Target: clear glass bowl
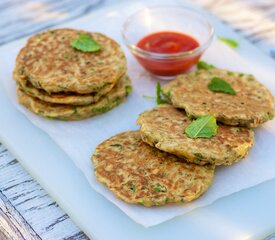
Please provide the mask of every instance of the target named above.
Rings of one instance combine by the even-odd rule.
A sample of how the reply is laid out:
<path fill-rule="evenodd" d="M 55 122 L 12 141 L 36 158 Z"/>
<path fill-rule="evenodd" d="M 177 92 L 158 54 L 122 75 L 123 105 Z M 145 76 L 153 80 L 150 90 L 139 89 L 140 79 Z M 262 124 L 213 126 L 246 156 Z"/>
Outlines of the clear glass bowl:
<path fill-rule="evenodd" d="M 185 7 L 177 7 L 166 6 L 162 7 L 158 7 L 146 8 L 129 17 L 124 24 L 122 30 L 123 38 L 127 46 L 143 67 L 153 74 L 161 78 L 171 78 L 177 75 L 185 72 L 195 64 L 196 64 L 200 57 L 210 44 L 212 41 L 214 34 L 214 30 L 207 18 L 197 11 L 193 9 Z M 160 32 L 167 32 L 165 31 L 182 33 L 190 36 L 199 42 L 199 46 L 193 50 L 170 54 L 160 53 L 156 53 L 144 50 L 138 47 L 137 44 L 142 38 L 153 33 Z"/>

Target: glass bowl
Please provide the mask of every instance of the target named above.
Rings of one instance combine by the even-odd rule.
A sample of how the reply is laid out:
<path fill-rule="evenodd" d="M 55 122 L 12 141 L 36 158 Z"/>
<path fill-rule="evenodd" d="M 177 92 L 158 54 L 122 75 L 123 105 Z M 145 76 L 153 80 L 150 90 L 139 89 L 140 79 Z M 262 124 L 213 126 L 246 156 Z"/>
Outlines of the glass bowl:
<path fill-rule="evenodd" d="M 183 7 L 161 6 L 163 7 L 158 7 L 146 8 L 129 17 L 124 24 L 122 30 L 122 35 L 125 43 L 132 53 L 143 67 L 151 73 L 158 76 L 160 78 L 169 79 L 174 77 L 174 76 L 185 72 L 195 64 L 196 64 L 200 57 L 210 44 L 212 41 L 214 34 L 214 30 L 207 18 L 197 11 L 191 8 Z M 199 43 L 198 47 L 192 50 L 175 53 L 158 53 L 145 50 L 137 46 L 138 42 L 146 36 L 159 32 L 172 32 L 181 33 L 192 37 Z"/>

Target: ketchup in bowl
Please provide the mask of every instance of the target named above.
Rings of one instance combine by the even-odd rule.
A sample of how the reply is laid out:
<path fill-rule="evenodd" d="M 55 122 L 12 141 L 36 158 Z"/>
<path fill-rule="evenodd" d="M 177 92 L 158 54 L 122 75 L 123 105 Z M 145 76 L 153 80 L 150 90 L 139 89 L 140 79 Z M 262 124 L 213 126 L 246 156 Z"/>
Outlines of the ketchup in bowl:
<path fill-rule="evenodd" d="M 167 79 L 172 79 L 177 75 L 185 72 L 191 68 L 198 61 L 201 56 L 210 45 L 214 36 L 214 29 L 208 19 L 202 14 L 194 9 L 186 7 L 174 6 L 158 6 L 154 7 L 147 7 L 139 11 L 128 17 L 122 27 L 122 36 L 126 45 L 137 59 L 140 64 L 147 70 L 160 78 Z"/>
<path fill-rule="evenodd" d="M 174 76 L 181 73 L 185 72 L 195 64 L 196 64 L 200 57 L 200 55 L 195 54 L 195 55 L 190 52 L 200 46 L 197 40 L 190 36 L 182 33 L 165 31 L 166 32 L 157 32 L 146 36 L 137 42 L 137 47 L 145 51 L 151 53 L 147 56 L 142 56 L 136 55 L 137 59 L 143 67 L 153 74 L 161 76 Z M 183 54 L 181 57 L 181 53 Z"/>

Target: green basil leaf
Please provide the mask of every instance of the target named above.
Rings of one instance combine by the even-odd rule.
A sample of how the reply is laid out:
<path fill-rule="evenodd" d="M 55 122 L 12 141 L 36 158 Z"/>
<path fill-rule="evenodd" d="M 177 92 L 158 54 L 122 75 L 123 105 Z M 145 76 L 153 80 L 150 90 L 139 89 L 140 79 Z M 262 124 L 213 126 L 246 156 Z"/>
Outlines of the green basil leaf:
<path fill-rule="evenodd" d="M 209 90 L 210 90 L 214 92 L 220 92 L 233 95 L 237 95 L 236 94 L 235 90 L 231 87 L 231 85 L 222 79 L 221 79 L 217 77 L 213 77 L 211 81 L 208 85 Z"/>
<path fill-rule="evenodd" d="M 199 61 L 196 66 L 197 66 L 197 69 L 201 70 L 201 69 L 205 70 L 214 69 L 215 67 L 211 64 L 206 63 L 208 62 L 203 61 Z"/>
<path fill-rule="evenodd" d="M 235 41 L 235 40 L 227 38 L 219 37 L 218 38 L 219 40 L 224 43 L 233 48 L 238 48 L 239 46 L 238 42 Z"/>
<path fill-rule="evenodd" d="M 212 115 L 205 115 L 207 116 L 203 116 L 195 120 L 185 128 L 185 132 L 189 138 L 210 138 L 216 135 L 217 133 L 218 126 L 216 122 L 216 118 Z"/>
<path fill-rule="evenodd" d="M 71 46 L 76 49 L 83 52 L 96 52 L 100 50 L 100 45 L 88 35 L 83 33 L 81 33 L 77 38 L 71 41 Z"/>

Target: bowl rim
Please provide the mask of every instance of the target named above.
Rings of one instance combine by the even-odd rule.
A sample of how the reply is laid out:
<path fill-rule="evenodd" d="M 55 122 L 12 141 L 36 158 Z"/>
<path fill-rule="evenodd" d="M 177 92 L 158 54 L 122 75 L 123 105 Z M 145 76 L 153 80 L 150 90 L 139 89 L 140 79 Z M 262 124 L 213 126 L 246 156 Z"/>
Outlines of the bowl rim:
<path fill-rule="evenodd" d="M 180 59 L 192 57 L 193 55 L 197 55 L 201 53 L 209 46 L 212 41 L 213 40 L 215 31 L 213 26 L 205 15 L 196 9 L 185 6 L 176 6 L 163 5 L 159 6 L 147 7 L 140 10 L 129 16 L 124 23 L 122 27 L 121 32 L 123 39 L 127 47 L 136 55 L 141 57 L 145 57 L 149 58 L 163 60 L 168 59 Z M 198 16 L 204 20 L 209 29 L 209 35 L 206 41 L 205 41 L 197 47 L 195 49 L 187 51 L 176 53 L 169 54 L 163 53 L 157 53 L 148 51 L 140 48 L 135 44 L 130 43 L 127 38 L 125 32 L 126 27 L 130 23 L 133 18 L 140 14 L 148 9 L 151 10 L 166 9 L 164 10 L 171 9 L 182 10 L 190 12 Z"/>

